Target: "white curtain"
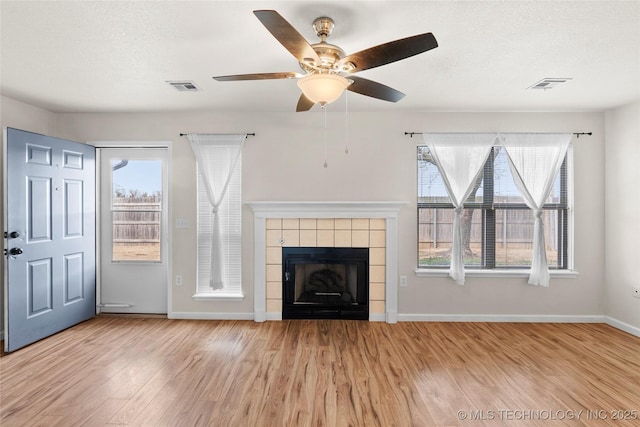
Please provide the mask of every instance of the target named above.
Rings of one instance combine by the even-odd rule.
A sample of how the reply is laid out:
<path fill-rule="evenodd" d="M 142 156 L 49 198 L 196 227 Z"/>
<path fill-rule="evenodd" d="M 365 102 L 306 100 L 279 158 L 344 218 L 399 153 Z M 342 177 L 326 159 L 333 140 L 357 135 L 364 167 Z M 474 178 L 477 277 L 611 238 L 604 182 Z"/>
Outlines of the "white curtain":
<path fill-rule="evenodd" d="M 550 275 L 548 269 L 546 254 L 544 229 L 542 217 L 543 213 L 542 207 L 551 193 L 557 175 L 564 159 L 573 134 L 524 134 L 501 134 L 502 143 L 509 157 L 509 163 L 514 182 L 529 208 L 533 209 L 534 217 L 533 252 L 530 275 L 528 283 L 534 285 L 548 286 Z"/>
<path fill-rule="evenodd" d="M 446 133 L 424 133 L 423 138 L 441 175 L 451 201 L 455 208 L 453 228 L 453 238 L 451 254 L 451 262 L 449 275 L 460 285 L 464 284 L 465 277 L 462 238 L 461 219 L 464 202 L 469 196 L 476 182 L 479 178 L 498 134 Z"/>
<path fill-rule="evenodd" d="M 211 244 L 211 267 L 209 284 L 213 290 L 224 289 L 224 267 L 225 263 L 221 240 L 220 219 L 218 210 L 224 199 L 231 177 L 240 157 L 244 143 L 246 139 L 246 134 L 187 134 L 189 140 L 198 165 L 198 172 L 202 177 L 206 190 L 207 197 L 212 209 L 213 217 L 213 224 Z"/>

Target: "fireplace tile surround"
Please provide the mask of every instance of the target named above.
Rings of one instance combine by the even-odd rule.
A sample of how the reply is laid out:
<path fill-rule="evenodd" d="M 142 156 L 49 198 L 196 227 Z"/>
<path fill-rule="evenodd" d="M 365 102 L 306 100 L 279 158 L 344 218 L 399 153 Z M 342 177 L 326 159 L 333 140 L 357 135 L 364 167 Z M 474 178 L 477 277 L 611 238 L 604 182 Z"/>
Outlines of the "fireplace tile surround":
<path fill-rule="evenodd" d="M 254 213 L 254 318 L 257 322 L 282 319 L 282 246 L 331 247 L 366 247 L 370 248 L 369 289 L 369 320 L 397 323 L 397 215 L 404 202 L 268 202 L 248 202 Z"/>
<path fill-rule="evenodd" d="M 266 220 L 267 282 L 267 313 L 273 313 L 282 312 L 282 257 L 276 254 L 282 254 L 282 247 L 358 247 L 370 249 L 369 272 L 369 311 L 373 314 L 384 315 L 385 295 L 385 234 L 386 222 L 384 218 L 301 218 L 270 218 Z M 375 253 L 371 258 L 371 251 Z"/>

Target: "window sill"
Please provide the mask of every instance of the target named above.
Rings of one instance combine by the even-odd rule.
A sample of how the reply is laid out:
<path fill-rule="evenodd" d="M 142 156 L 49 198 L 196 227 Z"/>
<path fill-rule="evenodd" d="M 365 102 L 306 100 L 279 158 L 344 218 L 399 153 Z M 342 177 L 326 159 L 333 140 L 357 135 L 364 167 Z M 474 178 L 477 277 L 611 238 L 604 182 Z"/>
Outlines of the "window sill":
<path fill-rule="evenodd" d="M 528 278 L 530 274 L 530 270 L 526 269 L 518 269 L 508 270 L 504 269 L 488 270 L 479 270 L 465 269 L 465 277 L 482 277 L 491 278 L 495 277 L 508 278 Z M 448 277 L 449 273 L 449 269 L 434 269 L 418 268 L 414 271 L 417 277 Z M 550 270 L 550 278 L 566 278 L 571 279 L 576 278 L 580 275 L 577 271 L 571 270 Z"/>
<path fill-rule="evenodd" d="M 212 291 L 210 292 L 199 292 L 192 296 L 195 301 L 244 301 L 244 296 L 242 292 L 216 291 Z"/>

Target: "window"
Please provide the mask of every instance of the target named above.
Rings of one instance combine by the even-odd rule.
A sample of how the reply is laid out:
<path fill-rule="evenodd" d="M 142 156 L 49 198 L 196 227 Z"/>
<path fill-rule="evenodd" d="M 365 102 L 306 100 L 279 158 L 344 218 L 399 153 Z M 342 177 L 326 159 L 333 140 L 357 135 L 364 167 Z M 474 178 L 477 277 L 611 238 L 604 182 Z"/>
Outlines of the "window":
<path fill-rule="evenodd" d="M 196 142 L 192 141 L 192 145 L 199 144 L 194 149 L 198 164 L 197 183 L 198 224 L 197 239 L 197 292 L 194 296 L 195 300 L 226 299 L 236 300 L 242 298 L 241 275 L 241 152 L 244 135 L 201 135 Z M 215 243 L 215 218 L 219 221 L 219 244 Z M 214 251 L 220 251 L 220 258 L 215 262 Z M 212 283 L 221 281 L 217 287 Z M 203 168 L 206 172 L 202 173 Z"/>
<path fill-rule="evenodd" d="M 161 225 L 162 209 L 162 160 L 111 160 L 112 186 L 112 261 L 143 261 L 162 262 L 161 249 L 162 229 Z"/>
<path fill-rule="evenodd" d="M 509 269 L 530 267 L 532 255 L 534 218 L 531 210 L 526 206 L 513 181 L 506 152 L 501 146 L 494 146 L 484 167 L 483 171 L 471 194 L 464 204 L 462 219 L 464 262 L 467 269 Z M 439 172 L 432 160 L 427 146 L 419 146 L 417 150 L 418 180 L 418 268 L 444 268 L 450 266 L 454 209 Z M 568 169 L 571 156 L 570 149 L 554 184 L 553 191 L 543 207 L 547 258 L 549 269 L 567 269 L 569 265 L 569 192 L 570 186 Z"/>

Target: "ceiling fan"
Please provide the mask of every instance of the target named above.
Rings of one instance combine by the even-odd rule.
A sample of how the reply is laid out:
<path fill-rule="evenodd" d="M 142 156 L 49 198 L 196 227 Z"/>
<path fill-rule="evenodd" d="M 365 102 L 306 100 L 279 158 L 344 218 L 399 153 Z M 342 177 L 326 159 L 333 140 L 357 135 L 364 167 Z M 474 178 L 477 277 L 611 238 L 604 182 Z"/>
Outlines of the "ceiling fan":
<path fill-rule="evenodd" d="M 326 42 L 334 27 L 333 19 L 326 17 L 320 17 L 314 20 L 313 26 L 321 42 L 310 45 L 300 33 L 275 10 L 255 10 L 254 14 L 274 37 L 296 58 L 305 74 L 290 72 L 265 73 L 217 76 L 212 78 L 218 81 L 264 80 L 273 79 L 298 79 L 298 85 L 302 91 L 295 111 L 307 111 L 318 102 L 322 105 L 332 102 L 340 96 L 345 89 L 367 96 L 396 103 L 406 95 L 402 92 L 377 82 L 352 75 L 354 73 L 384 65 L 416 55 L 437 47 L 437 42 L 432 33 L 425 33 L 385 43 L 348 55 L 340 47 Z"/>

